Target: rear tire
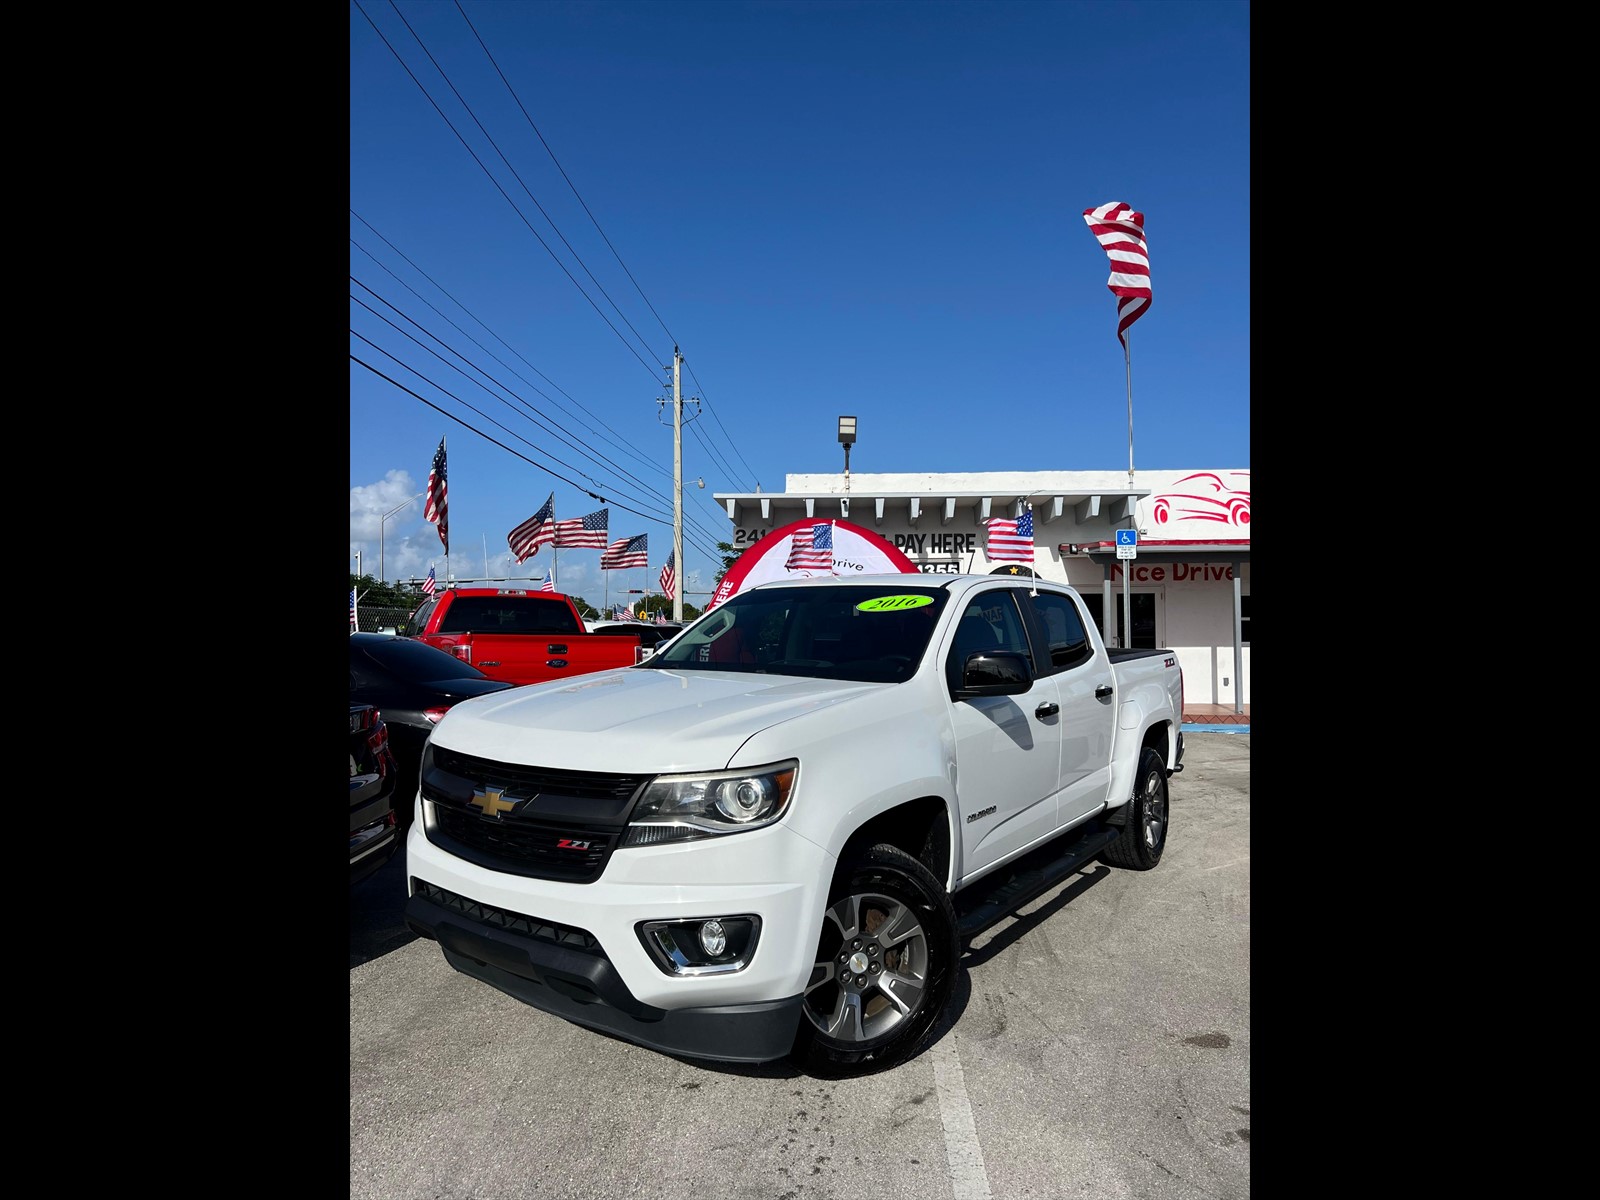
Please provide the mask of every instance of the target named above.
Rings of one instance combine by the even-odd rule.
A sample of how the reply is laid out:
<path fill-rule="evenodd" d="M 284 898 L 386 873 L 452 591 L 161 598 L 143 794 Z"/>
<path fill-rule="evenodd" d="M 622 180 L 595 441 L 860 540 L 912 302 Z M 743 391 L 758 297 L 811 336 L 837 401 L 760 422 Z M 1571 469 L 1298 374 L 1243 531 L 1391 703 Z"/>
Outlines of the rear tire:
<path fill-rule="evenodd" d="M 877 844 L 839 866 L 820 931 L 815 965 L 806 989 L 792 1060 L 810 1073 L 832 1076 L 865 1074 L 895 1065 L 919 1052 L 948 1003 L 960 954 L 955 913 L 946 888 L 922 863 L 890 844 Z"/>
<path fill-rule="evenodd" d="M 1138 870 L 1149 870 L 1159 863 L 1166 843 L 1170 820 L 1170 811 L 1165 763 L 1157 751 L 1146 746 L 1140 754 L 1132 795 L 1127 807 L 1127 817 L 1120 837 L 1102 852 L 1103 860 L 1115 866 Z"/>

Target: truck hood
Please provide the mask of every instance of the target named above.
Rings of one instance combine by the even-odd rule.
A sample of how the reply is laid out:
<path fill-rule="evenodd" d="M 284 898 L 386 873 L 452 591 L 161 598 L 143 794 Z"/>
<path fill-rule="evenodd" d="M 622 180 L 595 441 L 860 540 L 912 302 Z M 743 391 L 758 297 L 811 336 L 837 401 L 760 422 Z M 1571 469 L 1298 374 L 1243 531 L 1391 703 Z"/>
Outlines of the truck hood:
<path fill-rule="evenodd" d="M 465 701 L 452 707 L 432 733 L 434 744 L 493 760 L 564 769 L 629 773 L 712 770 L 724 768 L 742 744 L 762 729 L 898 685 L 812 679 L 774 675 L 630 668 L 593 674 L 571 682 L 532 685 Z"/>

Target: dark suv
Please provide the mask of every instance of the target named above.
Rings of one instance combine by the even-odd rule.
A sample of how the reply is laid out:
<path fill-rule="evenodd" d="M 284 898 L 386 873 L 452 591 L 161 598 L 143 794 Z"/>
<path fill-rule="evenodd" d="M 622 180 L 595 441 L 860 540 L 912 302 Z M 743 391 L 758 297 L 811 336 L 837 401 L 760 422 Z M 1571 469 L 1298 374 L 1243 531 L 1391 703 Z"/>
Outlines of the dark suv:
<path fill-rule="evenodd" d="M 350 704 L 350 841 L 351 885 L 361 882 L 385 866 L 399 849 L 400 839 L 394 806 L 398 777 L 398 766 L 388 740 L 388 732 L 378 710 L 370 705 Z"/>

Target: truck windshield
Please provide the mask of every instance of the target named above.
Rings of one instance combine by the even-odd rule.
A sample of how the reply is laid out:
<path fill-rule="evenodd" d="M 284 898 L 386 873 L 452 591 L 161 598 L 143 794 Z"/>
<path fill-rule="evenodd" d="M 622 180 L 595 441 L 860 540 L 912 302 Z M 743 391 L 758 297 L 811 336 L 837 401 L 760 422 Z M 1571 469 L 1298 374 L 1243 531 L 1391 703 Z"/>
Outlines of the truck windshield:
<path fill-rule="evenodd" d="M 735 596 L 698 620 L 639 669 L 698 670 L 804 676 L 868 682 L 900 682 L 912 676 L 921 661 L 948 595 L 942 588 L 916 584 L 879 583 L 845 587 L 765 587 Z"/>
<path fill-rule="evenodd" d="M 582 631 L 567 602 L 532 596 L 498 596 L 457 596 L 439 624 L 438 633 L 575 634 Z"/>

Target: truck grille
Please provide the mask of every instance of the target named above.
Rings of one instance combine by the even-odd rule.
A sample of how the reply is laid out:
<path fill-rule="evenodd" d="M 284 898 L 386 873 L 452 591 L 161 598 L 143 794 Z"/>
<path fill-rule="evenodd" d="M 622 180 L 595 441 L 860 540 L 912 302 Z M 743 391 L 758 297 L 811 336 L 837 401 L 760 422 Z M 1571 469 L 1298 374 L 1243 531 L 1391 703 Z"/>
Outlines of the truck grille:
<path fill-rule="evenodd" d="M 428 837 L 446 850 L 488 869 L 529 877 L 579 883 L 590 883 L 600 876 L 617 836 L 617 831 L 512 818 L 491 818 L 470 807 L 465 809 L 430 796 L 435 820 Z"/>
<path fill-rule="evenodd" d="M 568 796 L 596 799 L 624 799 L 630 797 L 653 776 L 564 770 L 505 763 L 464 754 L 441 747 L 434 747 L 434 759 L 438 767 L 450 773 L 470 780 L 478 786 L 490 786 L 521 793 L 550 792 Z"/>

